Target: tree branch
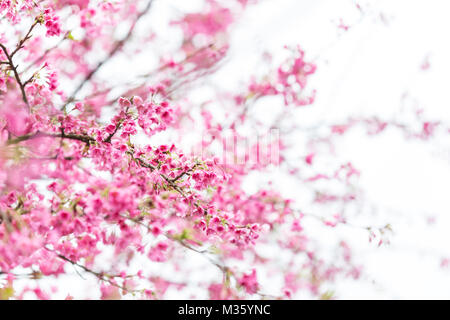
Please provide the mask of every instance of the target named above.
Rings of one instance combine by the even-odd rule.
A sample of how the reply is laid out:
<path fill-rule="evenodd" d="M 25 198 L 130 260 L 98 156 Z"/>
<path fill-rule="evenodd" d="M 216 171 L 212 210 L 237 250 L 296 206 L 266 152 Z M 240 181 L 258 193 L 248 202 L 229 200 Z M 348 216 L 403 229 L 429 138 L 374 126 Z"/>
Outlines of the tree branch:
<path fill-rule="evenodd" d="M 140 292 L 140 290 L 131 290 L 123 286 L 118 284 L 114 281 L 113 282 L 110 278 L 116 277 L 118 276 L 114 276 L 106 277 L 104 273 L 97 272 L 91 269 L 87 268 L 87 267 L 72 260 L 61 254 L 57 253 L 56 253 L 59 258 L 74 265 L 95 276 L 100 280 L 108 283 L 111 285 L 129 293 L 133 293 Z M 47 248 L 46 249 L 48 250 L 53 252 L 53 251 Z"/>
<path fill-rule="evenodd" d="M 105 59 L 99 62 L 95 67 L 95 68 L 90 71 L 83 80 L 76 88 L 66 102 L 62 108 L 64 111 L 67 104 L 68 104 L 75 100 L 77 94 L 91 79 L 100 69 L 103 65 L 109 61 L 118 51 L 131 37 L 138 21 L 150 10 L 153 0 L 149 0 L 149 1 L 146 7 L 143 11 L 139 13 L 137 17 L 134 21 L 127 34 L 122 40 L 116 42 L 113 48 Z"/>
<path fill-rule="evenodd" d="M 9 64 L 11 70 L 13 71 L 15 79 L 18 84 L 21 91 L 23 101 L 25 102 L 28 108 L 29 110 L 30 108 L 30 107 L 25 91 L 25 87 L 22 82 L 18 73 L 17 68 L 14 64 L 12 60 L 12 56 L 8 54 L 8 52 L 6 48 L 3 44 L 0 43 L 0 47 L 3 51 L 8 60 L 8 64 Z"/>
<path fill-rule="evenodd" d="M 63 132 L 59 134 L 57 133 L 53 133 L 37 132 L 32 134 L 21 136 L 17 138 L 8 140 L 6 145 L 10 145 L 19 143 L 24 141 L 33 139 L 41 137 L 47 137 L 64 138 L 81 141 L 87 143 L 85 144 L 89 144 L 95 142 L 96 140 L 90 136 L 77 134 L 67 134 Z"/>
<path fill-rule="evenodd" d="M 39 19 L 36 18 L 34 23 L 31 26 L 24 38 L 20 40 L 15 49 L 10 55 L 7 49 L 4 45 L 0 43 L 0 46 L 6 56 L 8 61 L 1 63 L 4 64 L 8 64 L 13 72 L 16 80 L 18 84 L 21 91 L 23 102 L 24 100 L 29 110 L 30 108 L 29 101 L 28 101 L 25 90 L 25 86 L 28 82 L 22 84 L 19 74 L 17 70 L 17 66 L 14 65 L 13 60 L 14 55 L 21 49 L 23 48 L 26 41 L 31 38 L 31 33 L 36 25 L 41 23 Z"/>

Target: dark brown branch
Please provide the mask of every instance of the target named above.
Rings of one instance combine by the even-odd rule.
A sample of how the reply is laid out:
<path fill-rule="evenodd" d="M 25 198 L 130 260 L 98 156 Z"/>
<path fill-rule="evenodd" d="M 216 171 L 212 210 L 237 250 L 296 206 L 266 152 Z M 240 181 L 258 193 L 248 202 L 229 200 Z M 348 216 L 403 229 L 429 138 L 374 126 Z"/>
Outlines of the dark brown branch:
<path fill-rule="evenodd" d="M 68 32 L 57 44 L 50 48 L 46 49 L 44 53 L 39 57 L 36 59 L 22 71 L 22 73 L 27 72 L 30 68 L 38 63 L 44 59 L 48 54 L 50 52 L 58 47 L 62 44 L 62 42 L 68 38 L 69 32 Z"/>
<path fill-rule="evenodd" d="M 17 70 L 17 66 L 15 66 L 12 60 L 12 56 L 8 54 L 8 52 L 6 48 L 3 44 L 0 43 L 0 47 L 3 51 L 8 60 L 9 68 L 13 71 L 15 79 L 18 84 L 21 91 L 23 101 L 25 102 L 28 108 L 30 108 L 30 107 L 25 91 L 25 87 L 22 82 L 19 75 Z"/>
<path fill-rule="evenodd" d="M 191 168 L 181 173 L 177 176 L 172 179 L 169 180 L 174 183 L 175 182 L 182 178 L 185 175 L 189 175 L 193 170 L 194 172 L 195 168 L 199 165 L 198 163 L 196 164 Z"/>
<path fill-rule="evenodd" d="M 113 138 L 113 137 L 117 132 L 120 128 L 123 121 L 123 119 L 121 119 L 117 124 L 114 130 L 104 141 L 105 142 L 110 143 L 112 138 Z"/>
<path fill-rule="evenodd" d="M 32 134 L 21 136 L 17 138 L 8 140 L 6 145 L 10 145 L 19 143 L 23 141 L 29 140 L 41 137 L 47 137 L 66 138 L 68 139 L 81 141 L 87 144 L 89 144 L 95 142 L 96 140 L 90 136 L 78 134 L 67 134 L 63 132 L 59 134 L 57 133 L 53 133 L 37 132 Z"/>
<path fill-rule="evenodd" d="M 13 52 L 9 54 L 7 49 L 4 45 L 0 43 L 0 46 L 4 53 L 8 61 L 1 63 L 4 64 L 8 64 L 11 70 L 13 71 L 15 79 L 19 86 L 22 96 L 23 101 L 25 102 L 28 108 L 30 108 L 29 102 L 26 95 L 25 88 L 26 83 L 22 83 L 17 68 L 14 64 L 13 59 L 14 55 L 21 49 L 23 48 L 26 41 L 31 38 L 31 33 L 36 25 L 41 23 L 39 19 L 36 18 L 34 23 L 31 26 L 24 38 L 21 39 Z"/>

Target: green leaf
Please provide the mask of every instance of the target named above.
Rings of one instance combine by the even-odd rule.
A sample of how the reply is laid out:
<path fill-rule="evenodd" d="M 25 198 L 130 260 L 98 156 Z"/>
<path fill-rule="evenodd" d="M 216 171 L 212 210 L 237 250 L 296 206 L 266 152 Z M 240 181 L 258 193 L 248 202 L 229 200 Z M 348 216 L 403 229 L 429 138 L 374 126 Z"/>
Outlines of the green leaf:
<path fill-rule="evenodd" d="M 75 39 L 70 31 L 69 32 L 67 35 L 67 39 L 71 40 L 75 40 Z"/>
<path fill-rule="evenodd" d="M 176 239 L 181 241 L 185 240 L 189 240 L 191 237 L 189 229 L 183 229 L 183 231 L 179 234 L 172 236 Z"/>
<path fill-rule="evenodd" d="M 12 286 L 6 286 L 8 287 L 0 288 L 0 300 L 8 300 L 12 297 L 14 296 L 14 290 Z"/>
<path fill-rule="evenodd" d="M 321 295 L 320 298 L 322 300 L 329 300 L 333 298 L 334 294 L 334 292 L 332 291 L 327 291 Z"/>

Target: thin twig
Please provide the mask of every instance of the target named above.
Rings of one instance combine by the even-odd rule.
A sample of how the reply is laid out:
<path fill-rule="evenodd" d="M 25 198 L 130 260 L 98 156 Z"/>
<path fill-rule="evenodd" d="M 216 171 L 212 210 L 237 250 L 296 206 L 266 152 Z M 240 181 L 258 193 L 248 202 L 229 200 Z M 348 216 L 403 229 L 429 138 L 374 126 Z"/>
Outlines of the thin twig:
<path fill-rule="evenodd" d="M 1 63 L 4 64 L 8 64 L 13 72 L 17 83 L 18 83 L 22 96 L 23 102 L 24 100 L 29 110 L 30 108 L 29 101 L 28 101 L 25 90 L 25 85 L 29 82 L 23 83 L 21 80 L 17 68 L 19 66 L 15 66 L 13 60 L 14 55 L 21 49 L 23 48 L 26 41 L 31 38 L 31 33 L 35 26 L 41 22 L 37 17 L 34 22 L 29 29 L 25 37 L 20 40 L 13 52 L 9 54 L 7 49 L 4 45 L 0 43 L 0 47 L 3 51 L 8 61 Z"/>
<path fill-rule="evenodd" d="M 64 110 L 68 104 L 75 100 L 76 96 L 80 90 L 84 87 L 99 70 L 102 66 L 110 60 L 118 51 L 131 37 L 138 21 L 150 10 L 153 0 L 150 0 L 147 5 L 145 9 L 139 13 L 137 17 L 134 21 L 127 34 L 124 38 L 116 43 L 106 58 L 98 63 L 86 76 L 80 84 L 76 88 L 66 102 L 62 108 Z"/>
<path fill-rule="evenodd" d="M 6 48 L 3 44 L 0 43 L 0 47 L 3 51 L 8 60 L 8 64 L 9 64 L 11 70 L 13 71 L 15 79 L 18 84 L 21 91 L 23 101 L 25 102 L 28 108 L 30 108 L 30 106 L 26 95 L 25 88 L 21 80 L 17 70 L 17 66 L 14 65 L 12 58 L 12 56 L 8 54 L 8 52 Z"/>

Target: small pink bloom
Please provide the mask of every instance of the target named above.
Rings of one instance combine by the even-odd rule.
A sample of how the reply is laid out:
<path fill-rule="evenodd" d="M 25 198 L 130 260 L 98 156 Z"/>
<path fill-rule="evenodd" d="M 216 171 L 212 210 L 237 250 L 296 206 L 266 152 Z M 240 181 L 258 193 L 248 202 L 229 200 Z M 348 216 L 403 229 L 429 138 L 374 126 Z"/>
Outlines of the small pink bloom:
<path fill-rule="evenodd" d="M 116 127 L 116 126 L 112 124 L 108 124 L 110 125 L 106 126 L 105 131 L 110 134 L 111 134 L 115 131 Z"/>

